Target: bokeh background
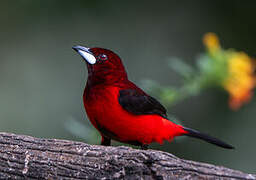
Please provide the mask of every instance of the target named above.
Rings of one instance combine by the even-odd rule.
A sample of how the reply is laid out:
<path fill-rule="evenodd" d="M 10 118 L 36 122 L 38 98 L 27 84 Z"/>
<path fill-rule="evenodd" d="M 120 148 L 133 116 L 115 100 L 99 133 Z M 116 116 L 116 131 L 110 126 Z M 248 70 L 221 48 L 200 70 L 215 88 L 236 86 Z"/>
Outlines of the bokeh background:
<path fill-rule="evenodd" d="M 15 1 L 1 0 L 0 6 L 0 131 L 24 134 L 45 138 L 57 138 L 84 141 L 92 143 L 100 143 L 99 137 L 92 135 L 96 133 L 86 118 L 82 100 L 82 96 L 87 76 L 85 64 L 77 54 L 70 48 L 74 45 L 97 46 L 112 49 L 121 56 L 126 67 L 131 80 L 138 84 L 142 84 L 144 79 L 151 79 L 163 85 L 180 85 L 180 77 L 167 66 L 167 59 L 171 57 L 178 57 L 193 65 L 195 56 L 205 50 L 201 42 L 203 34 L 210 31 L 218 34 L 224 47 L 230 47 L 247 52 L 251 56 L 256 57 L 256 43 L 255 1 L 131 1 L 90 1 L 38 0 Z M 228 95 L 221 91 L 213 89 L 205 91 L 201 94 L 187 99 L 168 109 L 169 113 L 173 114 L 185 125 L 216 136 L 234 145 L 236 149 L 232 151 L 223 149 L 189 138 L 177 138 L 172 144 L 166 143 L 162 146 L 154 144 L 149 147 L 170 152 L 182 158 L 221 165 L 247 172 L 256 173 L 255 161 L 256 141 L 255 121 L 256 109 L 255 98 L 247 105 L 236 111 L 231 111 L 227 104 Z M 80 132 L 79 123 L 85 126 L 84 131 Z M 84 138 L 78 136 L 82 134 Z"/>

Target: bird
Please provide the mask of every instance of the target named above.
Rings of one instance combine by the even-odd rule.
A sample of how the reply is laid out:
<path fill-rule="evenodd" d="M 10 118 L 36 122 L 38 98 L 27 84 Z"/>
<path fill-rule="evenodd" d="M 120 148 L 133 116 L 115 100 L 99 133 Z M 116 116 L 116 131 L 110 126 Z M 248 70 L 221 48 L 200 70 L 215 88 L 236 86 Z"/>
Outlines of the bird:
<path fill-rule="evenodd" d="M 92 124 L 99 132 L 101 136 L 101 145 L 110 146 L 112 140 L 118 141 L 127 144 L 138 146 L 142 149 L 148 149 L 149 144 L 156 142 L 162 145 L 165 140 L 171 141 L 178 136 L 187 136 L 200 139 L 223 148 L 229 149 L 233 149 L 234 147 L 214 137 L 190 128 L 184 127 L 169 120 L 167 116 L 167 111 L 165 107 L 153 97 L 149 95 L 128 79 L 127 73 L 120 57 L 112 51 L 104 48 L 95 47 L 91 48 L 78 45 L 72 47 L 82 58 L 86 63 L 88 74 L 87 82 L 84 90 L 83 97 L 84 106 L 87 116 Z"/>

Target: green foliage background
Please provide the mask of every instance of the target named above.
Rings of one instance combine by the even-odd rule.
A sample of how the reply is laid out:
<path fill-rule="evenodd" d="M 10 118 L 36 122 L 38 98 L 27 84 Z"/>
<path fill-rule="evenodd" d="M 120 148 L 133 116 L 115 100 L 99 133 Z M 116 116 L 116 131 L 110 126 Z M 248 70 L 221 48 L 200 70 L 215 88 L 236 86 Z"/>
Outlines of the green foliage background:
<path fill-rule="evenodd" d="M 183 59 L 188 65 L 184 75 L 191 79 L 195 65 L 194 57 L 205 50 L 200 40 L 203 34 L 210 31 L 219 34 L 223 47 L 230 47 L 244 51 L 255 58 L 255 33 L 256 29 L 254 9 L 256 2 L 252 1 L 131 1 L 87 1 L 37 0 L 15 1 L 4 0 L 0 2 L 0 103 L 0 131 L 32 135 L 37 137 L 79 140 L 94 143 L 100 142 L 96 132 L 86 118 L 82 101 L 82 95 L 87 75 L 85 64 L 70 48 L 74 45 L 97 46 L 112 49 L 121 56 L 128 71 L 130 79 L 140 85 L 151 85 L 152 81 L 160 85 L 152 93 L 161 92 L 166 93 L 167 98 L 173 98 L 169 90 L 161 89 L 161 86 L 179 87 L 182 83 L 180 76 L 168 64 L 178 62 L 173 60 L 174 56 Z M 224 150 L 200 141 L 188 138 L 177 138 L 172 144 L 166 143 L 162 147 L 154 143 L 151 148 L 165 150 L 182 158 L 222 165 L 252 173 L 256 171 L 255 164 L 256 137 L 255 126 L 256 105 L 255 98 L 249 104 L 234 112 L 229 109 L 227 104 L 228 95 L 217 89 L 211 89 L 199 93 L 197 85 L 190 81 L 191 85 L 182 90 L 186 93 L 186 88 L 195 88 L 193 96 L 171 106 L 163 98 L 162 103 L 169 106 L 168 113 L 174 116 L 175 120 L 187 126 L 216 136 L 232 144 L 237 148 L 233 151 Z"/>

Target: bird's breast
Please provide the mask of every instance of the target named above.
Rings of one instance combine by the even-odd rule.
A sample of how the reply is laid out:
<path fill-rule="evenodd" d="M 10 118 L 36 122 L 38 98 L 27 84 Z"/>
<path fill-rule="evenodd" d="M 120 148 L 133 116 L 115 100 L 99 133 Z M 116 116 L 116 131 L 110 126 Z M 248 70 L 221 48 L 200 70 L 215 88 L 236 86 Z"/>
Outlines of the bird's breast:
<path fill-rule="evenodd" d="M 114 87 L 110 87 L 101 86 L 97 87 L 94 87 L 90 89 L 85 89 L 83 97 L 84 101 L 84 106 L 89 119 L 96 128 L 100 131 L 103 129 L 111 129 L 110 124 L 114 125 L 113 122 L 115 123 L 116 119 L 118 119 L 114 116 L 113 118 L 113 113 L 120 111 L 117 99 L 118 99 L 119 89 L 120 88 Z"/>

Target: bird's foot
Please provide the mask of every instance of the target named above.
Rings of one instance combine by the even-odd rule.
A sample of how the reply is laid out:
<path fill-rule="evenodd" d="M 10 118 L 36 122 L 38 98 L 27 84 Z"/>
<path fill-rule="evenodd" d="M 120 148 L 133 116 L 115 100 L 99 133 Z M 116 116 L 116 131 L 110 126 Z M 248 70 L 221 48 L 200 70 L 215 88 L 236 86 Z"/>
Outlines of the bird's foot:
<path fill-rule="evenodd" d="M 148 146 L 150 145 L 147 144 L 143 144 L 142 146 L 141 144 L 141 149 L 144 150 L 148 150 Z"/>

